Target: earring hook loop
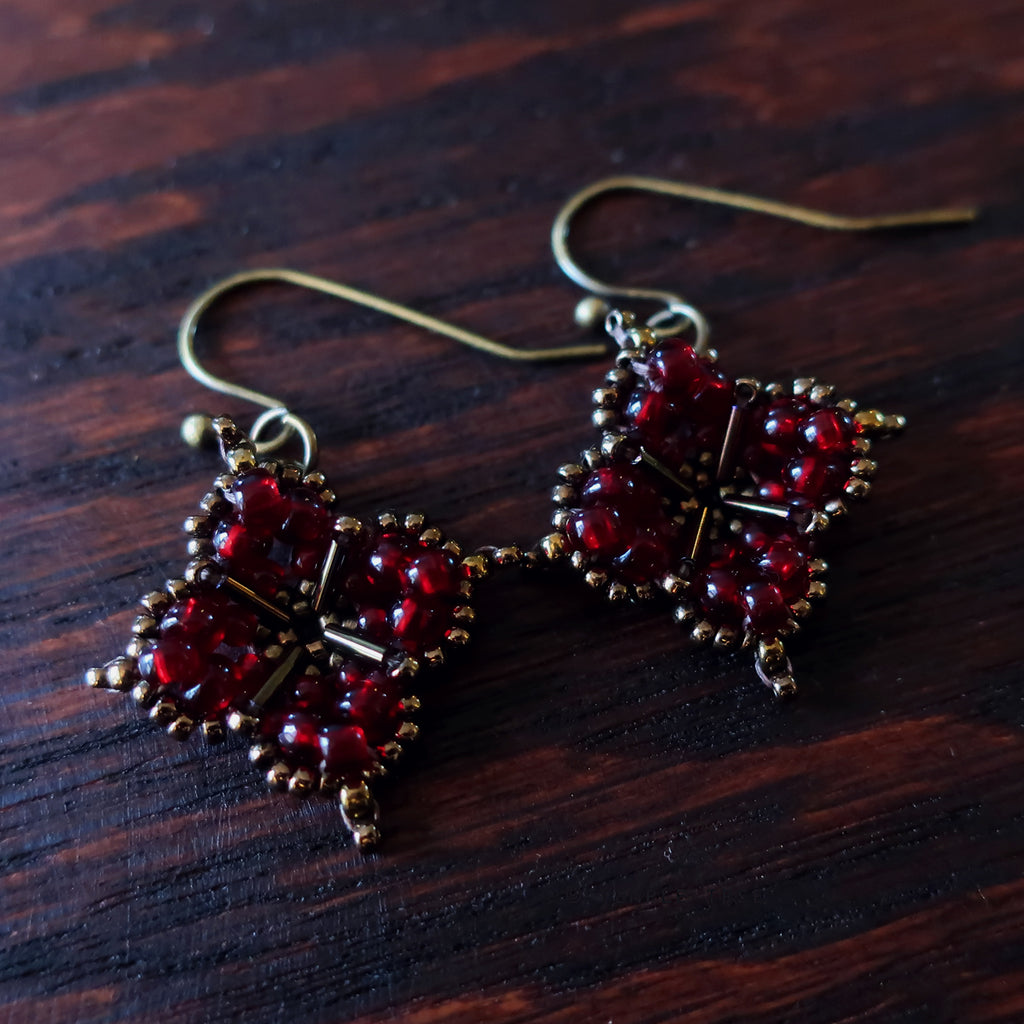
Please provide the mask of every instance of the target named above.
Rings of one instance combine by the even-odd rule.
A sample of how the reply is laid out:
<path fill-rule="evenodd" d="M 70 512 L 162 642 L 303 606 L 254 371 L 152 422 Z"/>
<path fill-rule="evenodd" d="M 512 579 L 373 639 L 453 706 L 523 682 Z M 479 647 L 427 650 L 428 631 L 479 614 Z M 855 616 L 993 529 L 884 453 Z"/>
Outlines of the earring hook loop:
<path fill-rule="evenodd" d="M 697 333 L 696 347 L 700 350 L 706 342 L 707 321 L 678 294 L 667 290 L 620 285 L 603 281 L 582 268 L 573 256 L 570 247 L 570 233 L 573 220 L 582 209 L 600 197 L 613 192 L 637 192 L 680 198 L 764 214 L 822 229 L 856 232 L 960 224 L 974 221 L 979 213 L 975 207 L 940 208 L 869 216 L 847 216 L 747 194 L 673 180 L 637 175 L 622 175 L 601 179 L 575 192 L 560 209 L 552 225 L 551 246 L 557 265 L 568 277 L 593 295 L 616 299 L 636 299 L 661 303 L 665 307 L 647 321 L 659 336 L 676 332 L 679 317 L 691 321 Z"/>

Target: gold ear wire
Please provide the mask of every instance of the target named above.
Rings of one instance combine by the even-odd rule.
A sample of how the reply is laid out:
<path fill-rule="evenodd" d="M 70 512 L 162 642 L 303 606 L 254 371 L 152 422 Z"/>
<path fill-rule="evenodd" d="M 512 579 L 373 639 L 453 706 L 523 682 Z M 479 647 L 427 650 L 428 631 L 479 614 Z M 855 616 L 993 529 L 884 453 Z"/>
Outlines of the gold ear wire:
<path fill-rule="evenodd" d="M 972 207 L 941 208 L 870 216 L 847 216 L 731 191 L 652 177 L 626 175 L 602 179 L 574 193 L 557 213 L 551 232 L 552 251 L 560 269 L 570 278 L 593 295 L 621 299 L 641 299 L 663 303 L 667 309 L 658 315 L 664 320 L 666 311 L 692 321 L 691 308 L 678 294 L 664 290 L 617 285 L 602 281 L 581 268 L 570 252 L 569 239 L 572 222 L 581 209 L 600 197 L 613 192 L 630 191 L 669 196 L 760 213 L 823 229 L 856 232 L 962 224 L 975 221 L 978 211 Z M 598 305 L 586 297 L 577 309 L 577 322 L 593 321 L 598 313 Z"/>

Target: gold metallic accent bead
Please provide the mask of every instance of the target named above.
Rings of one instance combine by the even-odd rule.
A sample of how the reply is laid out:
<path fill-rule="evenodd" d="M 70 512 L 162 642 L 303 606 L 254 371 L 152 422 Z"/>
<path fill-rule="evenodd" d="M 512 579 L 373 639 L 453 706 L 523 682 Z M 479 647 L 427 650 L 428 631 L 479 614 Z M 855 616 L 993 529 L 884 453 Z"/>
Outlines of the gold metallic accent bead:
<path fill-rule="evenodd" d="M 645 325 L 638 325 L 628 331 L 628 337 L 634 346 L 642 350 L 654 347 L 657 343 L 657 338 L 653 331 Z"/>
<path fill-rule="evenodd" d="M 423 657 L 426 665 L 432 669 L 438 669 L 444 662 L 444 651 L 440 648 L 435 648 L 424 652 Z"/>
<path fill-rule="evenodd" d="M 126 691 L 131 689 L 138 678 L 135 664 L 126 658 L 118 658 L 108 664 L 105 669 L 106 684 L 108 688 L 119 691 Z"/>
<path fill-rule="evenodd" d="M 277 762 L 267 771 L 266 778 L 268 784 L 275 789 L 283 790 L 287 787 L 291 774 L 289 766 L 283 762 Z"/>
<path fill-rule="evenodd" d="M 447 540 L 441 545 L 441 549 L 449 553 L 457 559 L 461 559 L 462 555 L 462 548 L 455 540 Z"/>
<path fill-rule="evenodd" d="M 687 589 L 687 581 L 678 575 L 674 574 L 666 574 L 659 582 L 660 587 L 670 596 L 677 597 Z"/>
<path fill-rule="evenodd" d="M 697 643 L 704 644 L 711 640 L 715 636 L 716 632 L 715 627 L 709 622 L 705 620 L 701 620 L 694 625 L 690 635 L 692 640 Z"/>
<path fill-rule="evenodd" d="M 219 517 L 229 508 L 231 503 L 225 498 L 223 494 L 217 491 L 210 491 L 201 498 L 198 504 L 201 510 L 205 513 L 215 517 Z"/>
<path fill-rule="evenodd" d="M 225 455 L 225 461 L 231 472 L 237 475 L 256 468 L 257 462 L 255 450 L 250 446 L 241 446 L 228 451 Z"/>
<path fill-rule="evenodd" d="M 581 328 L 585 330 L 597 329 L 603 324 L 610 310 L 610 306 L 607 301 L 595 295 L 587 295 L 580 299 L 574 310 L 574 322 Z"/>
<path fill-rule="evenodd" d="M 325 488 L 317 492 L 318 496 L 323 503 L 328 506 L 333 505 L 337 499 L 336 493 L 331 488 Z"/>
<path fill-rule="evenodd" d="M 811 576 L 820 576 L 827 572 L 828 568 L 828 564 L 824 559 L 815 558 L 808 561 L 807 566 L 809 572 Z"/>
<path fill-rule="evenodd" d="M 264 768 L 271 764 L 278 755 L 278 749 L 276 744 L 270 741 L 266 741 L 254 744 L 249 749 L 248 755 L 250 762 L 258 768 Z"/>
<path fill-rule="evenodd" d="M 371 791 L 365 782 L 352 786 L 346 786 L 341 789 L 339 796 L 340 805 L 346 817 L 353 820 L 370 819 L 376 816 L 377 806 Z"/>
<path fill-rule="evenodd" d="M 799 622 L 795 618 L 790 618 L 778 629 L 778 636 L 785 638 L 790 638 L 796 635 L 802 628 Z"/>
<path fill-rule="evenodd" d="M 341 516 L 336 519 L 334 523 L 334 530 L 340 535 L 345 537 L 354 538 L 362 534 L 364 530 L 364 525 L 359 519 L 348 516 Z"/>
<path fill-rule="evenodd" d="M 628 599 L 629 595 L 629 587 L 622 583 L 617 581 L 610 584 L 607 591 L 607 597 L 610 602 L 615 603 L 620 603 Z"/>
<path fill-rule="evenodd" d="M 601 446 L 601 452 L 608 459 L 613 460 L 619 457 L 625 450 L 628 445 L 627 438 L 623 435 L 618 433 L 610 432 L 603 435 Z"/>
<path fill-rule="evenodd" d="M 129 641 L 125 648 L 124 653 L 129 660 L 136 661 L 140 657 L 148 645 L 145 639 L 134 635 Z"/>
<path fill-rule="evenodd" d="M 507 567 L 511 567 L 521 565 L 523 558 L 523 553 L 518 545 L 508 545 L 494 549 L 492 554 L 493 560 L 498 566 Z"/>
<path fill-rule="evenodd" d="M 406 721 L 401 724 L 397 730 L 397 735 L 400 740 L 405 741 L 412 741 L 416 739 L 419 733 L 419 728 L 414 722 Z"/>
<path fill-rule="evenodd" d="M 868 438 L 864 436 L 859 436 L 854 438 L 851 444 L 851 449 L 855 455 L 862 457 L 868 455 L 872 448 L 872 441 Z"/>
<path fill-rule="evenodd" d="M 686 625 L 694 620 L 696 613 L 692 605 L 683 603 L 676 606 L 673 610 L 673 617 L 676 622 L 681 625 Z"/>
<path fill-rule="evenodd" d="M 715 461 L 715 454 L 709 451 L 702 451 L 699 455 L 698 460 L 699 464 L 704 467 L 710 467 Z M 698 473 L 698 479 L 701 477 Z"/>
<path fill-rule="evenodd" d="M 453 627 L 446 631 L 445 638 L 449 643 L 455 646 L 464 646 L 470 642 L 470 634 L 464 629 L 457 627 Z"/>
<path fill-rule="evenodd" d="M 827 594 L 827 586 L 822 580 L 811 580 L 808 585 L 807 594 L 809 599 L 823 599 Z"/>
<path fill-rule="evenodd" d="M 883 413 L 875 409 L 867 409 L 858 411 L 854 415 L 855 423 L 863 430 L 869 432 L 882 432 L 885 428 L 885 417 Z"/>
<path fill-rule="evenodd" d="M 171 605 L 172 601 L 171 597 L 166 592 L 160 591 L 154 591 L 145 595 L 140 601 L 141 606 L 155 616 L 159 616 Z"/>
<path fill-rule="evenodd" d="M 192 537 L 187 544 L 187 552 L 190 557 L 195 558 L 208 558 L 214 554 L 214 547 L 210 539 Z"/>
<path fill-rule="evenodd" d="M 836 408 L 851 414 L 855 413 L 858 407 L 858 403 L 854 400 L 849 398 L 845 398 L 836 402 Z"/>
<path fill-rule="evenodd" d="M 398 521 L 395 515 L 389 511 L 378 514 L 377 519 L 378 524 L 382 530 L 391 531 L 397 527 Z"/>
<path fill-rule="evenodd" d="M 797 695 L 797 687 L 794 678 L 790 675 L 783 675 L 771 680 L 771 686 L 774 696 L 779 699 L 791 699 Z"/>
<path fill-rule="evenodd" d="M 318 784 L 318 779 L 316 773 L 307 768 L 298 768 L 292 775 L 288 781 L 288 790 L 292 795 L 299 796 L 308 796 Z"/>
<path fill-rule="evenodd" d="M 813 607 L 807 600 L 801 598 L 793 602 L 790 608 L 791 612 L 797 619 L 801 619 L 805 618 L 811 614 Z"/>
<path fill-rule="evenodd" d="M 195 536 L 208 537 L 212 535 L 214 523 L 212 517 L 208 515 L 194 515 L 185 519 L 183 525 L 183 529 L 185 533 Z"/>
<path fill-rule="evenodd" d="M 470 579 L 481 579 L 487 575 L 489 569 L 488 560 L 485 556 L 478 554 L 473 554 L 463 559 L 462 564 L 465 568 Z"/>
<path fill-rule="evenodd" d="M 169 723 L 166 729 L 167 733 L 173 738 L 182 741 L 188 739 L 195 727 L 195 723 L 193 719 L 186 715 L 180 715 Z"/>
<path fill-rule="evenodd" d="M 841 499 L 833 499 L 826 504 L 825 508 L 828 515 L 834 519 L 839 519 L 847 514 L 847 507 Z"/>
<path fill-rule="evenodd" d="M 211 446 L 216 440 L 216 435 L 213 429 L 213 421 L 210 415 L 195 413 L 185 417 L 181 424 L 180 435 L 183 441 L 191 448 L 198 449 Z"/>
<path fill-rule="evenodd" d="M 185 597 L 189 589 L 187 581 L 183 579 L 170 579 L 165 582 L 165 589 L 172 600 L 177 601 Z"/>
<path fill-rule="evenodd" d="M 593 413 L 591 418 L 594 426 L 599 429 L 605 430 L 615 425 L 618 420 L 618 412 L 608 409 L 596 409 Z"/>
<path fill-rule="evenodd" d="M 443 541 L 444 536 L 441 530 L 436 527 L 428 527 L 421 532 L 419 536 L 420 541 L 424 544 L 431 545 L 438 545 Z"/>
<path fill-rule="evenodd" d="M 227 724 L 230 731 L 243 735 L 251 735 L 255 730 L 258 725 L 258 719 L 251 715 L 238 710 L 234 710 L 228 715 Z"/>
<path fill-rule="evenodd" d="M 600 589 L 606 586 L 608 582 L 608 577 L 606 571 L 599 569 L 591 569 L 585 573 L 584 578 L 587 585 L 595 589 Z"/>
<path fill-rule="evenodd" d="M 476 617 L 476 613 L 472 606 L 466 605 L 458 605 L 453 610 L 453 617 L 456 622 L 463 624 L 470 624 L 474 622 Z"/>
<path fill-rule="evenodd" d="M 624 385 L 631 385 L 635 380 L 636 375 L 632 370 L 619 367 L 614 367 L 606 373 L 605 379 L 608 384 L 620 388 Z"/>
<path fill-rule="evenodd" d="M 107 688 L 107 683 L 105 669 L 95 667 L 89 669 L 85 672 L 84 679 L 86 685 L 95 688 Z"/>
<path fill-rule="evenodd" d="M 570 564 L 578 571 L 584 571 L 588 563 L 588 557 L 586 553 L 577 549 L 570 554 Z"/>
<path fill-rule="evenodd" d="M 378 826 L 372 823 L 357 823 L 351 829 L 355 844 L 361 852 L 371 851 L 379 845 L 381 836 Z"/>
<path fill-rule="evenodd" d="M 711 363 L 717 363 L 719 356 L 717 349 L 713 348 L 707 348 L 702 357 Z"/>
<path fill-rule="evenodd" d="M 214 490 L 226 495 L 233 487 L 235 480 L 234 474 L 225 473 L 217 476 L 213 482 L 212 486 Z"/>
<path fill-rule="evenodd" d="M 297 463 L 288 461 L 281 464 L 279 468 L 279 476 L 282 481 L 299 483 L 304 475 L 304 469 Z"/>
<path fill-rule="evenodd" d="M 864 499 L 871 493 L 871 484 L 866 480 L 861 479 L 857 477 L 853 477 L 844 485 L 844 493 L 848 496 L 855 499 Z"/>
<path fill-rule="evenodd" d="M 540 550 L 546 559 L 550 561 L 556 561 L 564 557 L 568 550 L 568 541 L 564 534 L 556 532 L 545 536 L 541 540 L 539 544 Z"/>
<path fill-rule="evenodd" d="M 829 404 L 834 397 L 835 393 L 835 389 L 832 385 L 824 384 L 816 384 L 810 391 L 810 398 L 813 403 L 820 405 L 824 405 Z"/>
<path fill-rule="evenodd" d="M 426 516 L 421 513 L 411 513 L 406 515 L 403 521 L 403 528 L 408 533 L 418 533 L 422 531 L 426 524 Z"/>
<path fill-rule="evenodd" d="M 578 484 L 584 479 L 587 473 L 583 466 L 576 463 L 567 463 L 560 466 L 557 471 L 559 477 L 564 481 L 570 484 Z"/>
<path fill-rule="evenodd" d="M 617 366 L 625 369 L 631 367 L 633 363 L 642 359 L 644 354 L 635 348 L 629 345 L 627 340 L 626 346 L 619 351 L 615 356 L 615 362 Z"/>
<path fill-rule="evenodd" d="M 851 466 L 851 471 L 853 475 L 866 479 L 873 477 L 876 473 L 878 468 L 878 464 L 875 460 L 864 458 L 859 458 L 852 461 Z"/>
<path fill-rule="evenodd" d="M 159 725 L 164 726 L 177 718 L 179 713 L 176 704 L 166 700 L 161 700 L 150 709 L 148 717 Z"/>
<path fill-rule="evenodd" d="M 713 644 L 717 649 L 725 650 L 729 650 L 735 647 L 739 640 L 739 635 L 737 631 L 729 627 L 724 626 L 719 628 L 714 637 Z"/>
<path fill-rule="evenodd" d="M 223 742 L 226 736 L 226 731 L 223 724 L 219 721 L 213 720 L 208 720 L 201 723 L 201 731 L 206 742 L 213 744 Z"/>
<path fill-rule="evenodd" d="M 211 427 L 219 438 L 223 439 L 229 444 L 234 444 L 244 439 L 246 435 L 236 425 L 230 417 L 224 416 L 217 416 L 211 420 Z"/>
<path fill-rule="evenodd" d="M 566 506 L 575 502 L 576 498 L 576 492 L 575 488 L 568 484 L 563 483 L 555 486 L 551 492 L 551 500 L 557 505 L 562 506 Z"/>
<path fill-rule="evenodd" d="M 189 562 L 186 566 L 184 575 L 187 582 L 192 583 L 202 582 L 212 573 L 218 570 L 217 564 L 207 558 L 198 558 Z"/>
<path fill-rule="evenodd" d="M 613 387 L 596 388 L 592 393 L 592 400 L 597 407 L 603 409 L 612 409 L 618 404 L 620 397 L 618 390 Z"/>
<path fill-rule="evenodd" d="M 602 462 L 602 452 L 595 448 L 591 448 L 582 453 L 581 458 L 589 470 L 593 470 L 599 467 Z"/>
<path fill-rule="evenodd" d="M 633 592 L 636 598 L 641 601 L 652 601 L 656 594 L 655 586 L 647 582 L 634 585 Z"/>
<path fill-rule="evenodd" d="M 781 397 L 786 394 L 786 390 L 784 386 L 777 382 L 771 382 L 764 387 L 764 391 L 767 397 L 773 399 Z"/>
<path fill-rule="evenodd" d="M 323 489 L 327 484 L 327 480 L 324 474 L 318 471 L 314 471 L 306 474 L 303 478 L 304 485 L 318 491 Z"/>
<path fill-rule="evenodd" d="M 757 661 L 766 675 L 771 676 L 784 672 L 787 668 L 789 663 L 782 642 L 776 638 L 768 640 L 762 639 L 757 640 L 757 648 L 756 657 Z"/>
<path fill-rule="evenodd" d="M 388 673 L 391 678 L 400 679 L 409 679 L 416 675 L 420 669 L 420 663 L 417 659 L 410 657 L 405 657 L 392 668 Z"/>
<path fill-rule="evenodd" d="M 462 580 L 459 584 L 458 591 L 459 595 L 465 600 L 469 600 L 473 597 L 474 590 L 472 582 L 469 580 Z"/>
<path fill-rule="evenodd" d="M 266 647 L 264 651 L 265 657 L 270 660 L 278 660 L 284 653 L 284 648 L 279 644 L 271 644 Z"/>
<path fill-rule="evenodd" d="M 819 533 L 827 529 L 830 524 L 830 518 L 827 514 L 815 511 L 811 515 L 810 519 L 804 527 L 803 532 L 809 534 Z"/>
<path fill-rule="evenodd" d="M 413 714 L 421 710 L 422 705 L 420 700 L 417 696 L 410 695 L 401 699 L 401 708 L 408 713 Z"/>
<path fill-rule="evenodd" d="M 814 378 L 799 378 L 794 380 L 792 392 L 795 397 L 803 396 L 812 390 L 817 383 Z"/>
<path fill-rule="evenodd" d="M 385 744 L 380 747 L 380 753 L 382 758 L 389 763 L 393 763 L 401 756 L 403 749 L 401 745 L 396 741 L 392 741 Z"/>
<path fill-rule="evenodd" d="M 141 708 L 149 708 L 155 702 L 157 694 L 156 688 L 147 680 L 140 680 L 133 688 L 130 695 Z"/>
<path fill-rule="evenodd" d="M 338 793 L 342 785 L 342 781 L 339 777 L 326 773 L 321 773 L 319 781 L 319 790 L 322 794 L 331 795 Z"/>
<path fill-rule="evenodd" d="M 899 433 L 906 427 L 907 421 L 905 416 L 898 414 L 892 414 L 884 416 L 884 427 L 887 433 Z"/>

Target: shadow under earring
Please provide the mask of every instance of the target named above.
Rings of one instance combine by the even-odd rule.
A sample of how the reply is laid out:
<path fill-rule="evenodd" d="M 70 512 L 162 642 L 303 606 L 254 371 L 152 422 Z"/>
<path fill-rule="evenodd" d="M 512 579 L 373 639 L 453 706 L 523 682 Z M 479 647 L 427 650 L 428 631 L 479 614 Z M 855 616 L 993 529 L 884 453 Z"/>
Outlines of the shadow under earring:
<path fill-rule="evenodd" d="M 532 361 L 596 355 L 605 347 L 591 344 L 544 350 L 517 350 L 355 288 L 294 271 L 275 269 L 244 272 L 216 284 L 195 301 L 181 323 L 178 341 L 182 363 L 193 377 L 213 390 L 266 407 L 248 433 L 228 418 L 188 417 L 181 432 L 189 444 L 215 438 L 224 467 L 185 524 L 188 558 L 183 574 L 144 596 L 125 653 L 85 674 L 90 686 L 130 693 L 151 719 L 180 741 L 199 731 L 208 742 L 218 742 L 234 731 L 250 742 L 250 758 L 273 787 L 302 797 L 315 792 L 338 796 L 344 821 L 361 849 L 371 848 L 379 840 L 379 809 L 371 788 L 416 736 L 417 690 L 422 671 L 440 669 L 449 650 L 468 643 L 474 585 L 498 565 L 516 565 L 522 556 L 515 546 L 466 552 L 418 513 L 384 512 L 367 521 L 353 516 L 315 467 L 318 446 L 312 428 L 275 398 L 216 378 L 199 364 L 193 347 L 196 328 L 205 309 L 234 288 L 262 282 L 289 283 L 362 304 L 504 358 Z M 275 453 L 288 442 L 301 442 L 301 459 L 280 458 Z"/>
<path fill-rule="evenodd" d="M 797 692 L 786 644 L 825 594 L 826 563 L 820 556 L 827 528 L 847 514 L 849 503 L 867 497 L 876 468 L 873 444 L 903 429 L 904 417 L 864 407 L 813 377 L 769 384 L 724 373 L 708 343 L 708 323 L 696 309 L 671 292 L 608 285 L 583 271 L 570 256 L 567 239 L 572 218 L 583 205 L 610 191 L 632 190 L 672 195 L 767 213 L 819 227 L 853 230 L 959 223 L 975 218 L 972 210 L 939 210 L 875 218 L 848 218 L 698 186 L 646 178 L 622 177 L 598 182 L 572 197 L 556 218 L 551 241 L 560 268 L 592 293 L 577 309 L 577 322 L 600 320 L 619 350 L 602 386 L 595 391 L 593 421 L 601 436 L 578 460 L 561 466 L 553 494 L 555 531 L 540 541 L 539 556 L 553 563 L 566 561 L 612 602 L 667 600 L 692 641 L 725 650 L 741 647 L 752 652 L 757 675 L 780 698 Z M 658 301 L 665 307 L 644 322 L 631 312 L 609 308 L 598 296 Z"/>

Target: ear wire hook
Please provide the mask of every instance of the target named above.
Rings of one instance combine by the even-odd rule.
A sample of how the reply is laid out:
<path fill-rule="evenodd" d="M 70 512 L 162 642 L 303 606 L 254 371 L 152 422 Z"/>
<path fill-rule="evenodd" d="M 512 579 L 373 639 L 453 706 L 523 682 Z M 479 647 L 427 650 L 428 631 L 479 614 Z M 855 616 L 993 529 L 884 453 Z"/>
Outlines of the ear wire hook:
<path fill-rule="evenodd" d="M 603 343 L 585 343 L 542 349 L 509 346 L 370 292 L 322 277 L 286 268 L 265 268 L 239 272 L 214 283 L 191 303 L 179 325 L 177 344 L 180 361 L 191 377 L 211 390 L 264 407 L 264 411 L 257 419 L 251 434 L 261 455 L 277 450 L 297 433 L 303 443 L 306 464 L 310 465 L 316 459 L 316 441 L 311 426 L 288 409 L 287 403 L 271 395 L 219 378 L 201 365 L 195 350 L 197 328 L 204 314 L 226 294 L 246 286 L 265 283 L 285 283 L 332 296 L 377 311 L 451 339 L 469 347 L 498 357 L 521 362 L 547 362 L 602 356 L 609 350 Z M 202 439 L 203 417 L 189 416 L 183 425 L 182 434 L 190 444 L 197 445 Z M 278 434 L 264 440 L 259 439 L 274 421 L 281 425 Z"/>
<path fill-rule="evenodd" d="M 696 331 L 695 347 L 699 352 L 707 348 L 708 322 L 696 309 L 675 293 L 660 289 L 633 287 L 604 282 L 583 269 L 572 256 L 569 245 L 572 220 L 583 208 L 599 197 L 612 192 L 630 191 L 669 196 L 760 213 L 822 229 L 856 232 L 969 223 L 977 218 L 977 210 L 972 207 L 943 208 L 869 216 L 846 216 L 742 193 L 653 177 L 626 175 L 602 179 L 574 193 L 558 212 L 551 230 L 551 246 L 557 264 L 569 278 L 592 294 L 578 303 L 576 319 L 582 326 L 607 312 L 607 304 L 595 303 L 594 297 L 649 300 L 666 306 L 648 319 L 648 325 L 660 336 L 678 332 L 680 319 L 690 322 Z"/>

